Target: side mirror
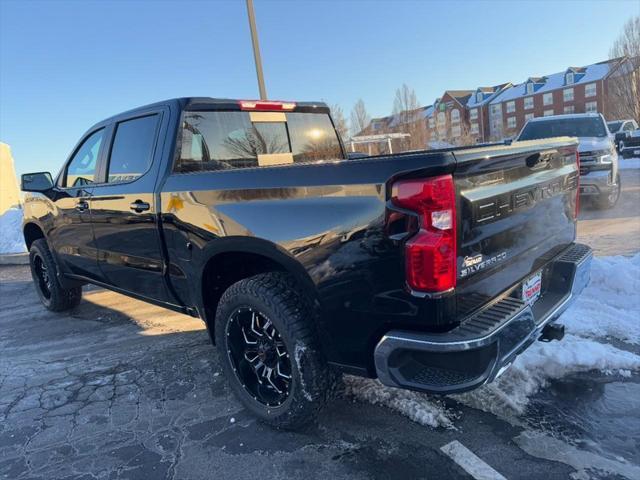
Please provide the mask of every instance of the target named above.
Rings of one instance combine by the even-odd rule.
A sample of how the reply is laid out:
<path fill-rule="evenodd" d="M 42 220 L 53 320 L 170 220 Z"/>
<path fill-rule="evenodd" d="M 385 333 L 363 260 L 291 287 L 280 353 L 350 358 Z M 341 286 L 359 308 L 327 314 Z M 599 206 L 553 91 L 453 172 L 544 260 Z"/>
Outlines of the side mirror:
<path fill-rule="evenodd" d="M 508 138 L 504 139 L 504 144 L 507 145 L 511 145 L 513 143 L 514 139 L 512 138 Z"/>
<path fill-rule="evenodd" d="M 48 172 L 38 172 L 36 173 L 23 174 L 21 177 L 21 190 L 25 192 L 44 192 L 50 190 L 53 186 L 53 180 L 51 174 Z"/>

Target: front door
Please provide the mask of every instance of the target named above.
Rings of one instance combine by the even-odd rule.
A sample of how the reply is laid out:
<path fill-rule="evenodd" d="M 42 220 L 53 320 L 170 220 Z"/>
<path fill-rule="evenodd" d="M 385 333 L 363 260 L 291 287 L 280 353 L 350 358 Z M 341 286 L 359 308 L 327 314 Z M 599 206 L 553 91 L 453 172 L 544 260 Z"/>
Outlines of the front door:
<path fill-rule="evenodd" d="M 81 143 L 66 165 L 53 191 L 50 199 L 54 206 L 54 212 L 52 218 L 52 227 L 48 235 L 52 248 L 61 262 L 62 269 L 67 273 L 79 275 L 94 279 L 101 280 L 101 273 L 97 261 L 97 249 L 93 233 L 90 215 L 90 201 L 100 156 L 103 148 L 105 133 L 105 129 L 101 128 L 88 135 Z"/>
<path fill-rule="evenodd" d="M 156 148 L 156 142 L 161 124 L 162 112 L 157 112 L 146 115 L 120 121 L 114 125 L 110 151 L 105 157 L 105 170 L 102 183 L 95 185 L 91 200 L 91 214 L 94 233 L 99 251 L 99 264 L 108 284 L 159 301 L 171 301 L 164 280 L 164 266 L 158 220 L 158 207 L 154 193 L 158 166 L 154 164 L 154 157 L 158 163 L 160 155 Z"/>

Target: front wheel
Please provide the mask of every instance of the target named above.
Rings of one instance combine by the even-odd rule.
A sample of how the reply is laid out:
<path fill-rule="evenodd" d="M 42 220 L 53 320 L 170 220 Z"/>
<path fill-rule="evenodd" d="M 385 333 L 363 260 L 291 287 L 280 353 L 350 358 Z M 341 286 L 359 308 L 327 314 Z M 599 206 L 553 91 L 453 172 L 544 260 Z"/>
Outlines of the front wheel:
<path fill-rule="evenodd" d="M 618 201 L 620 197 L 621 191 L 621 182 L 619 173 L 616 178 L 615 184 L 611 186 L 611 188 L 608 193 L 602 194 L 595 199 L 595 204 L 596 208 L 601 209 L 609 209 L 614 208 Z"/>
<path fill-rule="evenodd" d="M 290 276 L 279 271 L 254 276 L 235 283 L 223 294 L 217 309 L 215 323 L 216 344 L 223 369 L 231 388 L 245 407 L 261 420 L 277 428 L 296 429 L 311 423 L 334 391 L 335 378 L 323 358 L 314 328 L 311 306 Z"/>
<path fill-rule="evenodd" d="M 29 253 L 31 273 L 38 296 L 45 307 L 50 311 L 59 312 L 71 309 L 80 303 L 82 295 L 82 287 L 74 287 L 70 289 L 63 288 L 58 279 L 57 273 L 58 273 L 57 267 L 45 239 L 37 239 L 32 244 Z"/>

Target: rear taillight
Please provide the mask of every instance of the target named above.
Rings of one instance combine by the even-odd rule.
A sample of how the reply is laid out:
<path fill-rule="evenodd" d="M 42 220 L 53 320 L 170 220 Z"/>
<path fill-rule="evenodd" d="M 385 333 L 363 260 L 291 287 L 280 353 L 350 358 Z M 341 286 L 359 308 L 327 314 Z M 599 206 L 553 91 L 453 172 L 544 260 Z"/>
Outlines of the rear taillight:
<path fill-rule="evenodd" d="M 575 219 L 577 220 L 578 219 L 580 203 L 580 155 L 578 151 L 576 151 L 576 163 L 578 175 L 577 176 L 576 187 L 575 210 Z"/>
<path fill-rule="evenodd" d="M 241 110 L 268 111 L 291 111 L 295 109 L 297 103 L 291 102 L 274 101 L 258 100 L 242 100 L 238 102 Z"/>
<path fill-rule="evenodd" d="M 443 292 L 456 286 L 456 228 L 455 189 L 451 174 L 428 179 L 401 180 L 393 184 L 391 201 L 395 206 L 417 213 L 420 218 L 420 227 L 418 232 L 405 243 L 406 263 L 406 280 L 412 290 L 426 292 Z"/>

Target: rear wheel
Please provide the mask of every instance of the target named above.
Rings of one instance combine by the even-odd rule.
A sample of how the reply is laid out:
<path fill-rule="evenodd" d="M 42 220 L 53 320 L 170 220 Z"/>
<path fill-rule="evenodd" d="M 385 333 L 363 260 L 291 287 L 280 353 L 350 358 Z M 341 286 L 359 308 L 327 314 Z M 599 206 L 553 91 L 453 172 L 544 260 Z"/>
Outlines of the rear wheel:
<path fill-rule="evenodd" d="M 610 209 L 614 207 L 617 203 L 620 197 L 621 191 L 621 186 L 619 173 L 616 178 L 615 186 L 614 184 L 608 193 L 599 195 L 595 200 L 595 204 L 596 208 L 603 209 Z"/>
<path fill-rule="evenodd" d="M 313 319 L 311 306 L 289 275 L 278 272 L 257 275 L 240 281 L 231 286 L 223 295 L 218 306 L 215 323 L 215 337 L 221 363 L 231 388 L 245 407 L 261 420 L 277 428 L 297 429 L 311 422 L 333 393 L 335 385 L 335 377 L 323 359 L 312 323 Z"/>
<path fill-rule="evenodd" d="M 49 310 L 56 312 L 68 310 L 75 307 L 80 303 L 82 295 L 82 287 L 76 287 L 69 289 L 63 288 L 58 279 L 58 271 L 52 255 L 45 240 L 43 239 L 37 239 L 32 243 L 29 254 L 31 272 L 35 287 L 39 297 L 44 306 Z"/>

